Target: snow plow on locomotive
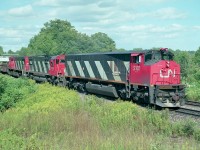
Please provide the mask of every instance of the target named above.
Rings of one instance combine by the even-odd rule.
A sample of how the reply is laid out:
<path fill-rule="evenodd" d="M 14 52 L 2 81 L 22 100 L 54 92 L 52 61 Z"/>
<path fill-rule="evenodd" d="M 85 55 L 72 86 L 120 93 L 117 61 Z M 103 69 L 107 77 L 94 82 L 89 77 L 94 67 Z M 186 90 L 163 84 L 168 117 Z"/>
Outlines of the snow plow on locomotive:
<path fill-rule="evenodd" d="M 173 59 L 173 54 L 165 49 L 159 50 L 149 50 L 126 52 L 90 53 L 92 54 L 77 54 L 61 55 L 50 57 L 39 57 L 37 56 L 20 58 L 23 62 L 16 62 L 11 65 L 8 65 L 8 69 L 8 70 L 12 70 L 12 74 L 9 72 L 10 75 L 15 75 L 17 71 L 17 75 L 25 75 L 37 81 L 47 81 L 53 84 L 64 86 L 82 91 L 118 98 L 119 97 L 123 99 L 130 99 L 156 105 L 162 107 L 179 107 L 184 104 L 185 96 L 184 85 L 181 84 L 180 67 Z M 18 58 L 14 58 L 10 60 L 20 60 Z M 15 66 L 15 68 L 9 68 L 10 66 Z"/>

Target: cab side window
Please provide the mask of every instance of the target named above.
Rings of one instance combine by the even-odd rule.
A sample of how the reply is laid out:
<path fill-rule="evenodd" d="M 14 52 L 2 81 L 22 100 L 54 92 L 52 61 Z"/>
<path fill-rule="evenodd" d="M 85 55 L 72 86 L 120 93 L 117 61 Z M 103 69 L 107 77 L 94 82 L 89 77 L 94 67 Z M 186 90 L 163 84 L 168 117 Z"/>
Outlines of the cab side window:
<path fill-rule="evenodd" d="M 50 64 L 51 67 L 55 66 L 54 65 L 53 61 L 51 61 Z"/>
<path fill-rule="evenodd" d="M 59 64 L 59 59 L 56 59 L 56 64 Z"/>
<path fill-rule="evenodd" d="M 66 60 L 62 59 L 61 58 L 60 63 L 65 63 L 65 61 Z"/>
<path fill-rule="evenodd" d="M 146 54 L 145 57 L 145 62 L 147 62 L 151 60 L 152 58 L 152 53 L 148 53 L 150 54 Z"/>
<path fill-rule="evenodd" d="M 139 64 L 141 61 L 141 56 L 139 55 L 137 56 L 133 56 L 133 63 L 135 63 Z"/>

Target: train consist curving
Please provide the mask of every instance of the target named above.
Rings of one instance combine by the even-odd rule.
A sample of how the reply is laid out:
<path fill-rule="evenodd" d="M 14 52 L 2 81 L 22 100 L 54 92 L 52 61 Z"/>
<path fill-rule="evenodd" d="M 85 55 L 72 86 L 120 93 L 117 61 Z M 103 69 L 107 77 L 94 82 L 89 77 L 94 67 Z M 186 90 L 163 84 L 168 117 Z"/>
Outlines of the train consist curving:
<path fill-rule="evenodd" d="M 19 57 L 15 56 L 9 57 L 8 65 L 1 65 L 1 72 L 17 77 L 25 76 L 40 82 L 49 82 L 56 85 L 65 86 L 82 91 L 98 94 L 114 97 L 116 98 L 129 99 L 140 101 L 162 107 L 179 107 L 184 104 L 185 96 L 184 86 L 180 81 L 181 76 L 180 73 L 180 65 L 173 61 L 173 53 L 172 53 L 166 49 L 162 49 L 158 50 L 149 50 L 125 52 L 94 53 L 86 54 L 75 54 L 52 56 L 31 56 Z"/>

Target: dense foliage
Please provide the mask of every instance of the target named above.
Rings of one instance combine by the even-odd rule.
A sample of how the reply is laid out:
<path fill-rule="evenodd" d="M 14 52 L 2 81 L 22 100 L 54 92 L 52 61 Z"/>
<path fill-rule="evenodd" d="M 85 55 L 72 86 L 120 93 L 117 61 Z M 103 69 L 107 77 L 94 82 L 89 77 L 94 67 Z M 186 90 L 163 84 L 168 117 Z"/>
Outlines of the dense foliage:
<path fill-rule="evenodd" d="M 196 149 L 200 144 L 195 140 L 200 140 L 200 131 L 198 127 L 194 122 L 188 121 L 185 123 L 181 122 L 174 124 L 170 123 L 167 111 L 159 113 L 152 110 L 153 109 L 148 110 L 141 108 L 129 102 L 125 102 L 119 101 L 114 103 L 110 102 L 106 102 L 94 96 L 79 96 L 77 92 L 60 87 L 52 86 L 48 84 L 36 85 L 31 83 L 33 87 L 35 87 L 34 91 L 28 94 L 15 104 L 15 107 L 0 114 L 0 149 L 132 149 L 133 147 L 136 149 Z M 24 80 L 24 85 L 26 85 L 28 81 Z M 14 80 L 18 84 L 19 80 Z M 20 87 L 19 90 L 24 87 Z"/>
<path fill-rule="evenodd" d="M 0 55 L 2 55 L 4 53 L 3 48 L 4 47 L 0 46 Z"/>
<path fill-rule="evenodd" d="M 94 34 L 90 36 L 86 35 L 87 34 L 80 33 L 72 26 L 70 22 L 62 20 L 57 19 L 55 20 L 51 20 L 51 21 L 44 24 L 44 26 L 39 33 L 32 38 L 27 48 L 23 47 L 18 53 L 21 55 L 55 55 L 69 53 L 80 53 L 97 52 L 101 52 L 112 51 L 116 49 L 115 44 L 115 43 L 107 34 L 99 32 Z"/>
<path fill-rule="evenodd" d="M 186 89 L 187 97 L 189 100 L 193 100 L 200 101 L 200 46 L 197 51 L 181 51 L 179 50 L 173 51 L 175 55 L 175 60 L 179 63 L 181 67 L 181 71 L 182 83 L 185 84 L 186 84 Z"/>
<path fill-rule="evenodd" d="M 21 100 L 26 96 L 29 94 L 34 92 L 35 91 L 35 87 L 33 83 L 33 81 L 26 79 L 19 79 L 15 80 L 12 78 L 6 76 L 0 75 L 0 111 L 4 111 L 9 108 L 15 106 L 16 103 Z"/>

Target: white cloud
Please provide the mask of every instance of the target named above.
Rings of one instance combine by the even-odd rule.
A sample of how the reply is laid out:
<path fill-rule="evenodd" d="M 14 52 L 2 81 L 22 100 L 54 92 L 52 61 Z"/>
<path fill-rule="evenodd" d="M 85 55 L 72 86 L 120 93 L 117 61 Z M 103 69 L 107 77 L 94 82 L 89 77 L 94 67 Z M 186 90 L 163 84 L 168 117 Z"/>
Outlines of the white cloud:
<path fill-rule="evenodd" d="M 8 51 L 10 49 L 14 51 L 19 50 L 23 45 L 23 47 L 27 46 L 29 41 L 31 37 L 33 37 L 35 33 L 29 29 L 32 29 L 32 26 L 22 26 L 24 25 L 14 28 L 0 28 L 0 38 L 1 46 L 3 47 L 4 51 Z"/>
<path fill-rule="evenodd" d="M 0 37 L 3 38 L 3 37 L 6 38 L 19 38 L 21 35 L 19 31 L 12 29 L 0 28 Z"/>
<path fill-rule="evenodd" d="M 171 34 L 166 34 L 162 35 L 164 39 L 165 38 L 169 38 L 169 39 L 178 37 L 180 35 L 177 33 L 169 33 Z"/>
<path fill-rule="evenodd" d="M 34 5 L 41 6 L 57 6 L 55 7 L 60 6 L 60 1 L 58 0 L 38 0 L 40 1 L 36 1 L 34 4 Z"/>
<path fill-rule="evenodd" d="M 33 11 L 32 6 L 31 5 L 28 5 L 20 7 L 16 8 L 13 8 L 9 10 L 8 9 L 8 14 L 12 16 L 20 16 L 18 17 L 23 16 L 21 17 L 25 16 L 29 16 L 32 15 Z"/>
<path fill-rule="evenodd" d="M 185 12 L 181 12 L 174 8 L 170 7 L 168 8 L 164 8 L 153 11 L 143 12 L 145 11 L 141 12 L 136 12 L 132 13 L 132 18 L 135 19 L 153 18 L 156 18 L 164 20 L 175 19 L 183 19 L 187 17 L 187 14 Z"/>
<path fill-rule="evenodd" d="M 148 32 L 152 34 L 153 33 L 165 33 L 170 32 L 168 33 L 173 32 L 181 32 L 185 29 L 184 26 L 177 24 L 173 24 L 166 26 L 161 26 L 150 24 L 142 24 L 144 25 L 140 24 L 142 25 L 126 25 L 118 26 L 120 27 L 116 28 L 116 31 L 127 32 L 127 33 L 136 32 Z"/>
<path fill-rule="evenodd" d="M 83 0 L 85 1 L 81 0 L 38 0 L 34 3 L 32 4 L 39 6 L 53 7 L 57 7 L 70 6 L 78 6 L 90 4 L 99 2 L 99 0 Z"/>
<path fill-rule="evenodd" d="M 0 37 L 9 38 L 20 38 L 26 36 L 33 35 L 33 31 L 30 31 L 30 27 L 20 26 L 21 27 L 11 28 L 0 28 Z"/>
<path fill-rule="evenodd" d="M 200 26 L 198 25 L 194 26 L 193 25 L 193 29 L 198 30 L 200 30 Z"/>
<path fill-rule="evenodd" d="M 35 0 L 35 1 L 25 6 L 16 8 L 0 10 L 0 22 L 5 22 L 0 25 L 0 42 L 3 46 L 2 42 L 3 38 L 10 39 L 4 42 L 10 41 L 10 46 L 14 43 L 20 45 L 24 41 L 28 41 L 42 28 L 44 23 L 56 18 L 60 19 L 67 20 L 79 31 L 77 32 L 85 33 L 89 35 L 99 32 L 103 32 L 107 34 L 119 45 L 118 43 L 125 46 L 124 48 L 143 45 L 149 46 L 158 43 L 170 43 L 169 41 L 177 39 L 182 35 L 188 33 L 188 31 L 200 31 L 200 25 L 192 26 L 192 27 L 188 24 L 190 18 L 186 16 L 191 16 L 189 9 L 181 10 L 174 4 L 165 0 L 128 0 L 125 2 L 121 0 L 49 0 Z M 181 18 L 181 24 L 179 23 Z"/>
<path fill-rule="evenodd" d="M 150 29 L 150 32 L 157 33 L 161 33 L 176 32 L 181 32 L 185 30 L 185 27 L 181 25 L 177 24 L 170 24 L 172 25 L 164 26 L 155 26 Z"/>
<path fill-rule="evenodd" d="M 186 17 L 186 13 L 184 12 L 179 12 L 177 9 L 170 7 L 166 8 L 163 8 L 158 10 L 154 12 L 152 12 L 152 16 L 162 19 L 182 19 Z"/>

